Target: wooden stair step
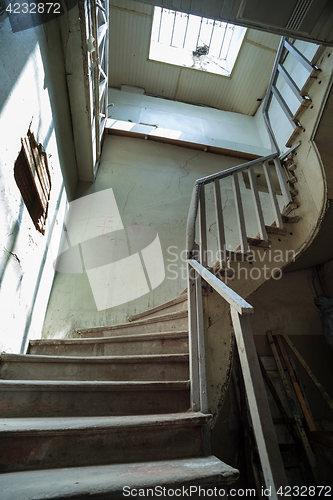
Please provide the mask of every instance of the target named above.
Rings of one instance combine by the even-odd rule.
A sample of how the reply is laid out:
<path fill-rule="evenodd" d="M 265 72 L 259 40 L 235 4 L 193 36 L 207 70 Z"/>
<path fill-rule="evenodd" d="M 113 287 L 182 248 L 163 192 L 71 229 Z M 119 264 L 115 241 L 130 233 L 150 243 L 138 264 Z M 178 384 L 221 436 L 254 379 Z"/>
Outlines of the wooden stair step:
<path fill-rule="evenodd" d="M 162 304 L 137 314 L 130 315 L 127 320 L 131 322 L 145 318 L 158 316 L 161 310 L 165 313 L 176 312 L 187 309 L 187 289 L 185 292 L 177 297 Z"/>
<path fill-rule="evenodd" d="M 250 246 L 254 246 L 264 248 L 271 248 L 271 242 L 270 240 L 266 241 L 258 238 L 247 238 L 248 243 Z"/>
<path fill-rule="evenodd" d="M 105 417 L 39 418 L 24 418 L 0 419 L 0 473 L 6 472 L 63 467 L 72 467 L 153 460 L 162 460 L 204 455 L 204 449 L 202 429 L 210 420 L 212 416 L 199 413 L 174 413 L 161 415 Z"/>
<path fill-rule="evenodd" d="M 239 477 L 239 471 L 227 465 L 212 455 L 208 457 L 145 462 L 72 468 L 49 469 L 41 471 L 31 471 L 7 473 L 1 475 L 1 500 L 44 500 L 48 499 L 57 500 L 70 499 L 81 500 L 107 498 L 124 498 L 124 485 L 128 487 L 129 492 L 134 489 L 161 487 L 173 485 L 177 487 L 195 485 L 201 486 L 210 485 L 222 486 L 233 483 Z"/>
<path fill-rule="evenodd" d="M 32 354 L 58 355 L 65 356 L 117 356 L 122 355 L 159 354 L 188 353 L 188 330 L 177 331 L 145 334 L 129 334 L 120 336 L 95 338 L 75 339 L 50 339 L 30 340 L 27 353 Z"/>
<path fill-rule="evenodd" d="M 134 381 L 189 380 L 189 354 L 138 355 L 134 356 L 74 357 L 64 356 L 2 354 L 0 355 L 0 379 L 11 380 L 53 380 L 76 381 L 80 380 L 111 381 Z"/>
<path fill-rule="evenodd" d="M 285 146 L 288 148 L 292 147 L 293 143 L 294 142 L 296 138 L 303 129 L 302 125 L 298 122 L 295 123 L 296 126 L 288 140 Z"/>
<path fill-rule="evenodd" d="M 300 95 L 303 96 L 307 95 L 309 89 L 314 82 L 316 82 L 321 71 L 319 68 L 314 68 L 312 72 L 309 75 L 306 81 L 300 91 Z"/>
<path fill-rule="evenodd" d="M 311 100 L 309 96 L 305 94 L 301 96 L 303 97 L 303 99 L 298 108 L 292 119 L 294 123 L 297 123 L 299 119 L 299 118 L 306 109 L 308 108 L 312 101 Z"/>
<path fill-rule="evenodd" d="M 286 216 L 282 215 L 282 218 L 283 222 L 288 223 L 297 223 L 299 221 L 300 217 L 298 216 Z"/>
<path fill-rule="evenodd" d="M 289 203 L 282 211 L 282 216 L 287 216 L 294 210 L 298 208 L 298 207 L 297 203 L 291 202 L 293 203 Z"/>
<path fill-rule="evenodd" d="M 181 330 L 187 328 L 188 316 L 188 310 L 183 310 L 174 313 L 170 313 L 140 320 L 111 326 L 102 326 L 75 330 L 76 334 L 82 338 L 103 337 L 122 335 L 127 332 L 140 333 L 149 333 L 164 332 L 173 330 Z"/>
<path fill-rule="evenodd" d="M 275 225 L 270 225 L 272 226 L 265 226 L 266 228 L 266 232 L 270 234 L 274 234 L 285 235 L 286 233 L 286 228 L 280 228 Z"/>
<path fill-rule="evenodd" d="M 122 382 L 90 381 L 47 381 L 31 380 L 27 381 L 15 380 L 0 381 L 0 389 L 2 396 L 0 402 L 0 415 L 4 418 L 19 417 L 53 417 L 62 416 L 66 417 L 91 416 L 106 416 L 171 413 L 187 411 L 190 405 L 189 390 L 189 381 L 159 381 L 155 382 L 139 381 Z"/>

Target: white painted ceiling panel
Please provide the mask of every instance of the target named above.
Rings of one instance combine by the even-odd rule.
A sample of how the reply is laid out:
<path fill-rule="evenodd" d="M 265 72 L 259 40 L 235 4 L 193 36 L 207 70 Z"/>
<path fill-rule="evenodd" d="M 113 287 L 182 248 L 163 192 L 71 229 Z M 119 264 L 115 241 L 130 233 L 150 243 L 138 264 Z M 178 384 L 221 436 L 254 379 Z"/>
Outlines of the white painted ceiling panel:
<path fill-rule="evenodd" d="M 279 36 L 253 30 L 248 30 L 235 66 L 230 78 L 207 73 L 188 68 L 180 67 L 148 60 L 153 6 L 132 0 L 110 0 L 110 53 L 109 86 L 117 88 L 124 84 L 142 87 L 148 94 L 184 102 L 209 106 L 219 109 L 251 115 L 255 113 L 266 90 L 279 41 Z"/>

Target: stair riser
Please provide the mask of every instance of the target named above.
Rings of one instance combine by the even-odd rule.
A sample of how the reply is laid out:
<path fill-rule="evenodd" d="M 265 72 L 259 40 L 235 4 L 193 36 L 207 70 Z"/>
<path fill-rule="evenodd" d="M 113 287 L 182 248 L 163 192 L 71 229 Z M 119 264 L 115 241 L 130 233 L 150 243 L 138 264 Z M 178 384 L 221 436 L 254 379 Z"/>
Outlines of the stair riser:
<path fill-rule="evenodd" d="M 14 438 L 10 437 L 0 439 L 0 472 L 9 472 L 40 469 L 94 465 L 137 462 L 145 460 L 162 460 L 203 455 L 202 427 L 175 427 L 159 426 L 161 427 L 144 428 L 114 429 L 107 432 L 94 432 L 87 430 L 79 431 L 65 435 L 33 435 Z"/>
<path fill-rule="evenodd" d="M 131 415 L 145 415 L 187 411 L 189 407 L 189 390 L 147 390 L 141 391 L 137 389 L 129 390 L 95 391 L 31 390 L 9 390 L 3 391 L 0 403 L 0 414 L 1 418 L 18 417 L 45 417 L 98 416 Z"/>
<path fill-rule="evenodd" d="M 165 332 L 184 330 L 188 330 L 188 319 L 186 315 L 185 317 L 163 321 L 149 323 L 137 324 L 133 324 L 129 323 L 128 326 L 124 327 L 102 330 L 98 330 L 86 331 L 78 332 L 80 338 L 110 337 L 122 335 L 130 335 L 131 333 L 138 334 Z"/>
<path fill-rule="evenodd" d="M 90 363 L 38 362 L 1 362 L 0 367 L 0 378 L 4 380 L 40 380 L 87 381 L 91 380 L 100 381 L 166 381 L 189 380 L 189 369 L 188 362 L 126 363 Z"/>
<path fill-rule="evenodd" d="M 29 354 L 46 355 L 69 356 L 110 356 L 133 355 L 160 354 L 188 354 L 188 339 L 184 338 L 175 339 L 169 339 L 142 341 L 130 342 L 132 341 L 105 343 L 59 344 L 50 345 L 36 344 L 30 346 Z"/>

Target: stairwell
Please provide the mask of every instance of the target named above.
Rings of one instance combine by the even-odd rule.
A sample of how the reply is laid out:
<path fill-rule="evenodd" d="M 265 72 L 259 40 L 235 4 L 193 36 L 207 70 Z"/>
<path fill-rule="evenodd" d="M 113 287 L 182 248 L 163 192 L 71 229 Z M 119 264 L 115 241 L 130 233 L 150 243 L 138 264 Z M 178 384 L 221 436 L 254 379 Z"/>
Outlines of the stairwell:
<path fill-rule="evenodd" d="M 26 355 L 2 354 L 0 363 L 1 389 L 0 449 L 1 463 L 0 491 L 2 500 L 85 498 L 121 498 L 133 491 L 161 488 L 192 488 L 192 495 L 197 487 L 225 487 L 237 479 L 239 472 L 210 454 L 208 426 L 212 415 L 191 411 L 190 404 L 189 360 L 187 321 L 187 293 L 161 306 L 131 318 L 131 322 L 107 328 L 97 328 L 75 331 L 72 339 L 31 341 Z"/>
<path fill-rule="evenodd" d="M 188 298 L 186 293 L 149 311 L 129 317 L 128 323 L 76 330 L 69 339 L 31 340 L 26 355 L 2 354 L 0 363 L 1 391 L 0 449 L 1 463 L 0 491 L 2 500 L 85 498 L 123 498 L 123 486 L 136 489 L 157 487 L 226 486 L 237 480 L 239 472 L 210 454 L 209 430 L 216 420 L 223 403 L 230 376 L 233 346 L 233 331 L 238 329 L 238 338 L 243 328 L 251 336 L 246 314 L 253 312 L 245 301 L 237 303 L 237 297 L 248 298 L 262 284 L 307 248 L 316 236 L 326 209 L 327 198 L 325 170 L 312 139 L 331 84 L 331 65 L 325 53 L 320 65 L 321 80 L 312 79 L 312 85 L 318 85 L 312 95 L 312 87 L 306 83 L 312 105 L 303 105 L 302 126 L 295 125 L 301 143 L 286 155 L 279 155 L 287 180 L 289 201 L 281 212 L 270 188 L 269 159 L 264 163 L 269 190 L 276 216 L 274 223 L 268 226 L 260 212 L 256 187 L 249 167 L 260 232 L 256 235 L 246 235 L 241 216 L 239 220 L 241 246 L 221 257 L 217 264 L 209 265 L 202 257 L 205 244 L 204 197 L 200 197 L 201 265 L 189 255 L 189 262 L 205 283 L 203 294 L 197 283 L 196 303 L 190 298 L 192 313 L 187 311 Z M 207 374 L 207 412 L 194 404 L 193 375 L 204 366 Z M 197 353 L 201 366 L 192 370 L 196 360 L 191 329 L 195 315 L 203 334 L 203 341 Z M 238 274 L 238 262 L 250 273 L 254 261 L 261 272 L 260 279 L 245 279 Z M 238 316 L 233 315 L 234 326 L 230 325 L 229 304 L 224 300 L 227 294 L 238 307 Z M 285 257 L 277 263 L 269 259 L 269 250 L 280 250 Z M 232 171 L 238 211 L 243 211 L 237 197 L 237 180 Z M 222 222 L 216 210 L 221 243 Z M 224 281 L 229 287 L 221 298 L 221 288 Z M 295 132 L 287 145 L 295 146 Z M 214 179 L 216 194 L 221 194 Z M 268 266 L 269 278 L 264 271 L 264 266 Z M 206 390 L 200 386 L 200 398 Z M 297 111 L 297 121 L 302 115 Z"/>

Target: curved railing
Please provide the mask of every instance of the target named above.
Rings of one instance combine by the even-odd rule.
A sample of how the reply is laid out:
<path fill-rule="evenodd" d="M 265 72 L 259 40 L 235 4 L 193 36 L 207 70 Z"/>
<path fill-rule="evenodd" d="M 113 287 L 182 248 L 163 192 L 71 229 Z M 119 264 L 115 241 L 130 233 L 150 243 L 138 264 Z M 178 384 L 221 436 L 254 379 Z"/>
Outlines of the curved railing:
<path fill-rule="evenodd" d="M 301 128 L 298 117 L 311 101 L 305 94 L 304 89 L 299 89 L 289 73 L 283 65 L 286 53 L 290 53 L 308 70 L 309 75 L 320 70 L 304 57 L 286 38 L 282 37 L 263 105 L 263 116 L 271 143 L 272 153 L 268 155 L 199 179 L 195 183 L 190 204 L 187 225 L 188 293 L 191 395 L 192 410 L 205 412 L 209 411 L 207 392 L 202 294 L 202 279 L 214 288 L 229 305 L 240 360 L 243 372 L 247 395 L 266 487 L 271 489 L 271 498 L 277 500 L 277 488 L 287 483 L 261 374 L 248 316 L 254 312 L 252 306 L 213 274 L 207 267 L 207 241 L 205 195 L 205 185 L 214 183 L 215 208 L 219 257 L 219 270 L 227 270 L 229 253 L 226 249 L 225 230 L 221 198 L 220 181 L 228 177 L 232 179 L 241 253 L 248 253 L 248 240 L 238 174 L 245 171 L 248 173 L 260 238 L 268 243 L 267 232 L 254 169 L 258 165 L 262 165 L 272 206 L 276 226 L 283 229 L 283 218 L 279 205 L 270 165 L 273 162 L 280 189 L 286 206 L 293 202 L 281 161 L 300 145 L 300 141 L 282 155 L 272 128 L 268 113 L 273 95 L 294 130 L 289 145 L 294 141 L 297 133 Z M 276 85 L 280 74 L 301 104 L 299 109 L 293 114 Z M 196 218 L 199 217 L 199 246 L 196 242 Z"/>

